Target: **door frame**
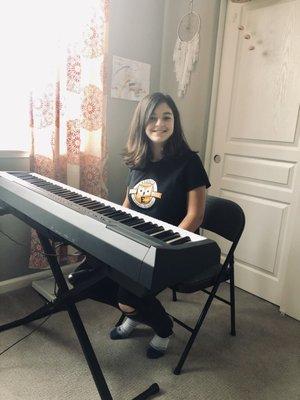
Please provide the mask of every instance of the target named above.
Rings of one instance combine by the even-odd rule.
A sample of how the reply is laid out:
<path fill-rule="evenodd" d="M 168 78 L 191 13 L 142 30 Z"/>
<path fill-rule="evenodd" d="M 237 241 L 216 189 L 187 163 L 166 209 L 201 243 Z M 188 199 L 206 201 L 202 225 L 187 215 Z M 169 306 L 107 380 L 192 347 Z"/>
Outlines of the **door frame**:
<path fill-rule="evenodd" d="M 230 0 L 221 0 L 219 15 L 217 35 L 214 65 L 212 85 L 211 98 L 209 112 L 208 129 L 207 133 L 205 154 L 204 163 L 204 167 L 208 174 L 210 173 L 210 169 L 214 136 L 215 121 L 218 96 L 218 92 L 220 75 L 223 44 L 223 40 L 225 31 L 225 27 L 227 8 L 228 4 Z"/>

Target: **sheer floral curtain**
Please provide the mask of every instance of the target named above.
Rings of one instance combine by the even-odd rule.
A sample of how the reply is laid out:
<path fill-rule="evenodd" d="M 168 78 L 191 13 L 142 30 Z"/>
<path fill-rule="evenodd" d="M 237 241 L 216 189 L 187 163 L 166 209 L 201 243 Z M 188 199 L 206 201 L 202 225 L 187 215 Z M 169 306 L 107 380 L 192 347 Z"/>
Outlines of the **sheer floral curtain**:
<path fill-rule="evenodd" d="M 59 5 L 54 11 L 52 15 L 58 17 L 59 32 L 58 43 L 49 40 L 49 49 L 43 48 L 39 61 L 42 65 L 43 70 L 38 79 L 32 78 L 35 84 L 31 93 L 30 112 L 30 121 L 32 136 L 31 161 L 31 170 L 37 173 L 81 189 L 87 192 L 103 197 L 107 197 L 107 189 L 106 185 L 107 175 L 106 167 L 107 153 L 105 123 L 107 93 L 106 80 L 107 37 L 108 27 L 108 6 L 109 0 L 90 0 L 83 2 L 69 2 L 70 8 L 61 13 Z M 35 233 L 32 233 L 32 251 L 30 261 L 30 268 L 42 268 L 46 266 L 46 261 L 41 252 L 41 246 Z M 52 21 L 55 32 L 57 21 Z M 50 52 L 52 58 L 46 61 Z M 66 258 L 61 262 L 66 262 Z"/>

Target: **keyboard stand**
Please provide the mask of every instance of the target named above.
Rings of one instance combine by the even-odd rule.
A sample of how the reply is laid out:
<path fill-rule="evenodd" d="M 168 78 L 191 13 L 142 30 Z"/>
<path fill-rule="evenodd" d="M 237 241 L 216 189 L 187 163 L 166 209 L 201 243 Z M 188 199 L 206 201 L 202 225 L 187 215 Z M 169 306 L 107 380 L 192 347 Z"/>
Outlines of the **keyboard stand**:
<path fill-rule="evenodd" d="M 0 326 L 0 332 L 14 328 L 61 311 L 67 311 L 78 339 L 98 391 L 101 400 L 112 400 L 113 399 L 90 341 L 76 306 L 76 296 L 85 288 L 92 284 L 88 281 L 77 289 L 69 289 L 56 256 L 55 251 L 47 234 L 48 232 L 40 226 L 38 230 L 35 222 L 34 227 L 37 231 L 43 250 L 46 255 L 47 260 L 52 271 L 58 289 L 56 299 L 46 304 L 25 317 Z M 144 400 L 154 395 L 159 392 L 159 387 L 157 383 L 154 383 L 146 390 L 132 400 Z M 26 220 L 26 223 L 34 222 Z M 23 216 L 23 220 L 28 218 Z"/>

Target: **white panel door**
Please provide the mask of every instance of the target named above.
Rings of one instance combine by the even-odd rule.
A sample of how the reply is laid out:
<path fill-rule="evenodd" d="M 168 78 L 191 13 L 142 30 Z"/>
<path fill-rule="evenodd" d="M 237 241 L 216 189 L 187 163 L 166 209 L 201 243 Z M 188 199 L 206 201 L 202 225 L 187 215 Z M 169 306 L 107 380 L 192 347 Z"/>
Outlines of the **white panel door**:
<path fill-rule="evenodd" d="M 253 0 L 243 4 L 228 2 L 222 52 L 221 66 L 210 173 L 212 186 L 210 193 L 233 200 L 241 205 L 246 215 L 246 228 L 236 253 L 236 285 L 274 303 L 279 305 L 282 286 L 295 219 L 300 222 L 300 216 L 296 215 L 296 206 L 300 184 L 300 147 L 299 143 L 300 125 L 299 121 L 300 85 L 300 0 Z"/>

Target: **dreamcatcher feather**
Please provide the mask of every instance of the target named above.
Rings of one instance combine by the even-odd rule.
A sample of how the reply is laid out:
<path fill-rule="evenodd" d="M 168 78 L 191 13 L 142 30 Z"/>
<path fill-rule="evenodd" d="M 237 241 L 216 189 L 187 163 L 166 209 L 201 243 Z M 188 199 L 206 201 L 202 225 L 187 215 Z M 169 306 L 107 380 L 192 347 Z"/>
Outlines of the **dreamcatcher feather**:
<path fill-rule="evenodd" d="M 193 11 L 193 1 L 190 1 L 191 8 L 189 13 L 184 15 L 180 20 L 177 31 L 177 37 L 173 55 L 174 67 L 177 83 L 178 81 L 178 96 L 183 97 L 186 92 L 190 80 L 190 76 L 195 64 L 199 58 L 200 36 L 200 30 L 201 22 L 199 14 L 198 14 Z"/>

